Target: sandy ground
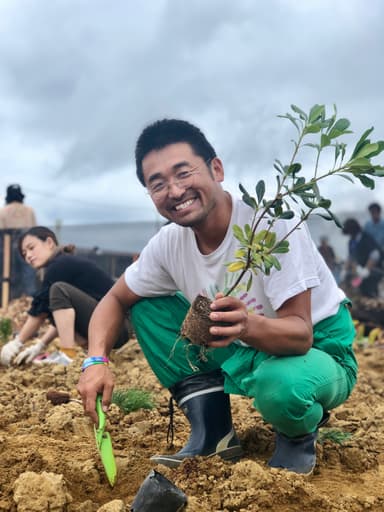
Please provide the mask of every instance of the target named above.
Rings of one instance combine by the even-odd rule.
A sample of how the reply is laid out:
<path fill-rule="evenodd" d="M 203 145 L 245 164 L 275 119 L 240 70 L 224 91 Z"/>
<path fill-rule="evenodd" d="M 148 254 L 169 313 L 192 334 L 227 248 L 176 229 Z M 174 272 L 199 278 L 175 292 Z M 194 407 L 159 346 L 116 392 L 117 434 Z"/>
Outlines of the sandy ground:
<path fill-rule="evenodd" d="M 384 511 L 384 350 L 379 346 L 356 350 L 360 366 L 359 382 L 348 402 L 332 412 L 330 423 L 321 431 L 322 442 L 318 444 L 318 464 L 312 476 L 305 477 L 267 467 L 266 462 L 273 451 L 273 432 L 254 410 L 250 400 L 243 397 L 232 397 L 232 407 L 235 426 L 244 448 L 244 457 L 236 464 L 225 463 L 218 458 L 187 460 L 177 469 L 154 466 L 149 459 L 150 455 L 167 450 L 166 434 L 168 425 L 168 392 L 163 390 L 152 374 L 135 340 L 131 340 L 120 353 L 112 356 L 116 380 L 116 389 L 139 388 L 151 391 L 156 396 L 156 409 L 144 410 L 125 415 L 113 404 L 108 415 L 108 428 L 112 437 L 118 468 L 118 480 L 113 490 L 108 484 L 95 445 L 93 426 L 83 414 L 82 406 L 75 401 L 55 406 L 45 397 L 48 390 L 68 391 L 74 399 L 78 398 L 76 387 L 83 355 L 79 353 L 74 363 L 67 367 L 30 366 L 22 368 L 0 369 L 0 511 L 23 512 L 128 512 L 142 482 L 153 468 L 170 480 L 188 496 L 187 512 L 217 511 L 225 512 L 266 511 L 335 512 Z M 181 413 L 177 411 L 175 418 L 175 450 L 180 449 L 187 439 L 189 430 Z M 19 301 L 9 309 L 15 324 L 22 322 L 21 305 Z"/>

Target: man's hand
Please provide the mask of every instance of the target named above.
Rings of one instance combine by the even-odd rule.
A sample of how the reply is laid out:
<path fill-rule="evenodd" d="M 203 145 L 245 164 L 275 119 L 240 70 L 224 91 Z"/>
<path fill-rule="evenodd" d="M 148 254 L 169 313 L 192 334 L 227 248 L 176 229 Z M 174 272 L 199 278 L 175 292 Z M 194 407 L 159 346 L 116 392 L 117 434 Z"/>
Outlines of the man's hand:
<path fill-rule="evenodd" d="M 97 394 L 102 394 L 102 408 L 106 413 L 110 404 L 114 385 L 114 379 L 111 371 L 107 365 L 101 364 L 95 364 L 86 368 L 82 373 L 77 386 L 77 389 L 81 396 L 85 413 L 90 416 L 93 422 L 97 425 L 98 423 L 98 417 L 95 409 L 96 407 L 96 398 Z"/>
<path fill-rule="evenodd" d="M 14 339 L 6 343 L 1 350 L 0 359 L 2 365 L 8 366 L 11 364 L 12 360 L 19 352 L 23 346 L 23 344 L 19 339 L 17 335 Z"/>
<path fill-rule="evenodd" d="M 38 342 L 33 345 L 26 348 L 19 353 L 13 362 L 17 365 L 19 365 L 23 363 L 31 363 L 35 357 L 39 355 L 42 351 L 46 349 L 46 344 L 41 340 L 38 341 Z"/>
<path fill-rule="evenodd" d="M 222 326 L 214 326 L 210 328 L 210 332 L 215 338 L 209 344 L 209 346 L 216 348 L 228 346 L 231 343 L 239 338 L 246 333 L 248 326 L 248 313 L 245 304 L 239 299 L 229 296 L 225 296 L 221 293 L 217 293 L 211 305 L 212 312 L 210 314 L 210 319 L 215 322 L 223 322 L 228 325 Z"/>

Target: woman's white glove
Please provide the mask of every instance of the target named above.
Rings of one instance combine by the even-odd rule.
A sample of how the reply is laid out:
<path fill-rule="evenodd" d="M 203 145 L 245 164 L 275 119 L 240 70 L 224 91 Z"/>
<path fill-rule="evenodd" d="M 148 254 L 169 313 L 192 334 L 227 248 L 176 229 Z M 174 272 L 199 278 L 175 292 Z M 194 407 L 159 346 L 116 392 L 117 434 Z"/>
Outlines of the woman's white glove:
<path fill-rule="evenodd" d="M 23 344 L 19 339 L 17 335 L 14 339 L 8 342 L 2 347 L 0 355 L 0 360 L 2 365 L 8 366 L 10 365 L 12 360 L 20 351 L 23 346 Z"/>
<path fill-rule="evenodd" d="M 23 363 L 31 363 L 35 357 L 39 355 L 40 353 L 46 349 L 46 345 L 43 341 L 39 340 L 38 342 L 33 345 L 26 348 L 21 352 L 18 354 L 14 361 L 16 365 L 19 365 Z"/>

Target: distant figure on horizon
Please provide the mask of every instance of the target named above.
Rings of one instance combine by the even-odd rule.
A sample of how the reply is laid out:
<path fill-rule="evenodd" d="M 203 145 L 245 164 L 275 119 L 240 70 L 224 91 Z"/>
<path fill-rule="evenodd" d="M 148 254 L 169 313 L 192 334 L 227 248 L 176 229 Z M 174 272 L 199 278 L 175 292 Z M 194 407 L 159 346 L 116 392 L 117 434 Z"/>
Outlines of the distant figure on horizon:
<path fill-rule="evenodd" d="M 353 218 L 348 218 L 344 223 L 343 230 L 343 234 L 351 236 L 348 243 L 348 260 L 346 264 L 346 274 L 347 282 L 350 281 L 353 287 L 357 287 L 362 295 L 369 297 L 378 297 L 378 285 L 384 274 L 383 269 L 383 265 L 384 257 L 383 252 L 374 238 L 368 233 L 363 231 L 358 221 Z"/>
<path fill-rule="evenodd" d="M 340 267 L 337 261 L 337 257 L 333 248 L 329 243 L 329 240 L 327 236 L 324 235 L 320 237 L 320 244 L 318 247 L 319 251 L 326 263 L 329 268 L 333 274 L 338 284 L 340 280 Z"/>
<path fill-rule="evenodd" d="M 369 204 L 368 209 L 372 219 L 367 221 L 364 227 L 364 231 L 370 234 L 376 241 L 379 245 L 382 251 L 384 251 L 384 219 L 381 218 L 381 207 L 378 203 L 373 203 Z"/>
<path fill-rule="evenodd" d="M 20 256 L 17 247 L 17 241 L 21 230 L 30 228 L 36 225 L 36 216 L 33 208 L 23 203 L 25 197 L 19 184 L 12 184 L 7 187 L 4 207 L 0 208 L 0 230 L 12 230 L 11 294 L 11 298 L 19 298 L 22 294 L 31 295 L 36 291 L 36 276 L 32 269 L 24 261 Z M 2 271 L 3 239 L 1 235 L 0 242 L 0 262 Z"/>
<path fill-rule="evenodd" d="M 26 229 L 36 225 L 36 217 L 33 208 L 23 203 L 25 195 L 23 193 L 19 184 L 12 184 L 7 187 L 5 201 L 6 205 L 0 209 L 0 229 Z"/>
<path fill-rule="evenodd" d="M 336 256 L 333 247 L 329 244 L 329 240 L 327 236 L 321 236 L 320 239 L 320 244 L 318 247 L 318 249 L 331 271 L 333 272 L 335 267 L 336 261 Z"/>

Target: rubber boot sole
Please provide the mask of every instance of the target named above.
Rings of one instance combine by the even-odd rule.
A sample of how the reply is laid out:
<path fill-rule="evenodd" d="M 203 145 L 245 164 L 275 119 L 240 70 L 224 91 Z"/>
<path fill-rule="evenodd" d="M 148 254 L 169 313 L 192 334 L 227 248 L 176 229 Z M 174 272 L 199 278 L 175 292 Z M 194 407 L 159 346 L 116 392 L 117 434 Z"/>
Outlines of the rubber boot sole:
<path fill-rule="evenodd" d="M 206 455 L 203 455 L 195 454 L 196 455 L 180 454 L 179 458 L 177 454 L 173 455 L 155 455 L 150 457 L 150 459 L 158 464 L 164 465 L 170 468 L 177 468 L 185 459 L 200 456 L 209 458 L 217 455 L 226 461 L 234 463 L 239 461 L 243 453 L 242 447 L 238 445 L 236 446 L 230 447 L 223 450 Z"/>

